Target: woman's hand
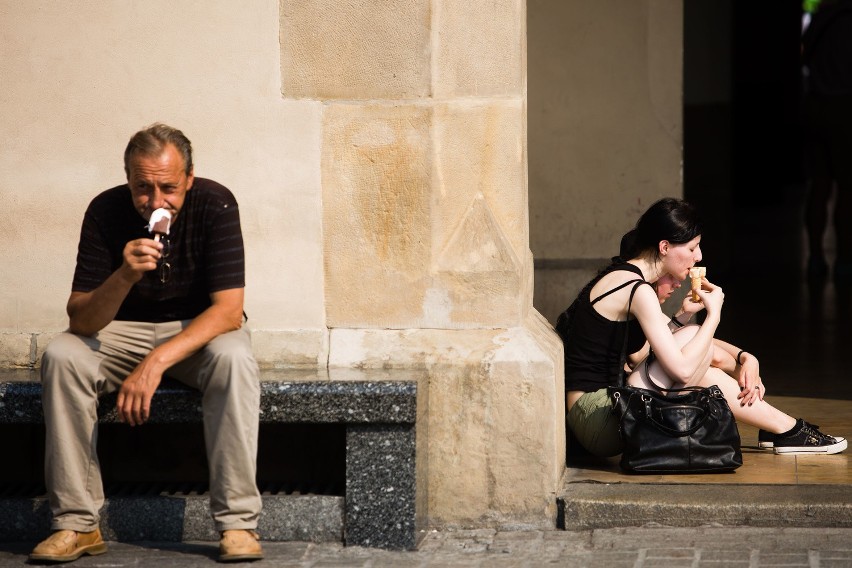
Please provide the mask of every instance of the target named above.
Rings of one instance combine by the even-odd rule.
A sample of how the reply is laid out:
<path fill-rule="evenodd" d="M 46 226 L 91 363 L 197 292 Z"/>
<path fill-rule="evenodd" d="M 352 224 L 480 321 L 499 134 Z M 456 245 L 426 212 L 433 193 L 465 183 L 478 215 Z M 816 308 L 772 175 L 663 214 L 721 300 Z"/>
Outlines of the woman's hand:
<path fill-rule="evenodd" d="M 713 284 L 705 278 L 702 278 L 702 283 L 701 287 L 697 292 L 702 304 L 706 309 L 708 314 L 719 318 L 721 315 L 721 310 L 724 300 L 724 293 L 721 287 Z"/>
<path fill-rule="evenodd" d="M 742 362 L 740 366 L 738 382 L 740 386 L 741 391 L 738 396 L 741 405 L 751 405 L 760 400 L 765 396 L 765 389 L 762 383 L 759 372 L 759 362 L 756 357 L 744 351 L 740 358 Z"/>
<path fill-rule="evenodd" d="M 681 309 L 679 313 L 685 313 L 690 314 L 690 317 L 704 309 L 705 307 L 702 301 L 696 302 L 692 300 L 692 294 L 688 292 L 682 303 Z"/>

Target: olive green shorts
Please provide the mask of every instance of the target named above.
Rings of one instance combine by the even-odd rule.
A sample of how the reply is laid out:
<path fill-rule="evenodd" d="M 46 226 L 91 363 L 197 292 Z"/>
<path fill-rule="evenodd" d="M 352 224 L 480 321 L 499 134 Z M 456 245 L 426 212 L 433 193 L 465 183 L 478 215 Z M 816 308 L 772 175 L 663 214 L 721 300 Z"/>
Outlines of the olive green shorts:
<path fill-rule="evenodd" d="M 598 457 L 607 457 L 614 456 L 622 452 L 623 445 L 620 436 L 618 419 L 612 412 L 612 405 L 607 393 L 607 388 L 596 391 L 586 393 L 579 398 L 571 408 L 567 416 L 568 425 L 575 437 L 587 451 Z"/>

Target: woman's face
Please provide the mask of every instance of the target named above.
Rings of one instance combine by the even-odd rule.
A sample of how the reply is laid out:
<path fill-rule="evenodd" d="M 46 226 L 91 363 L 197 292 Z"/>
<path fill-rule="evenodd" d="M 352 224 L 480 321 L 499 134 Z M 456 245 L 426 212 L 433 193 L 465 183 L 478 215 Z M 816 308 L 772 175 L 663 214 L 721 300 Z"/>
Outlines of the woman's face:
<path fill-rule="evenodd" d="M 682 281 L 688 277 L 689 273 L 689 269 L 702 260 L 702 256 L 700 248 L 700 243 L 701 237 L 699 236 L 686 243 L 682 244 L 672 244 L 667 241 L 661 241 L 661 254 L 663 261 L 665 272 Z"/>

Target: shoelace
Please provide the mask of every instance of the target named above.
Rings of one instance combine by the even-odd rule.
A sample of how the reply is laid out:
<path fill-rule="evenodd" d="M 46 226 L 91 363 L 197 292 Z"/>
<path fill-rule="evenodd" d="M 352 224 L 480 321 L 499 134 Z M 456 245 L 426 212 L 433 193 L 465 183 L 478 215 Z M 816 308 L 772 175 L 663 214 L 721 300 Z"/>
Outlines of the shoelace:
<path fill-rule="evenodd" d="M 803 430 L 809 437 L 812 436 L 818 441 L 822 440 L 827 442 L 830 444 L 834 444 L 837 442 L 835 438 L 831 436 L 825 434 L 820 431 L 805 421 L 804 425 Z"/>

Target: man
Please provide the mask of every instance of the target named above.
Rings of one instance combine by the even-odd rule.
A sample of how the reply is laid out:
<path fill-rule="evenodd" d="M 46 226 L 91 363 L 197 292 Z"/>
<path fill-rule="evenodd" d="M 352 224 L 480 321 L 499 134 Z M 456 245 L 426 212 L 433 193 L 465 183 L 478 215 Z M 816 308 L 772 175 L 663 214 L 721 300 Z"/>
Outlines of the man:
<path fill-rule="evenodd" d="M 149 419 L 154 392 L 166 374 L 202 391 L 205 442 L 210 470 L 210 506 L 216 529 L 221 533 L 220 561 L 237 561 L 263 558 L 255 529 L 262 504 L 255 482 L 259 403 L 258 367 L 252 355 L 249 333 L 243 328 L 244 252 L 237 203 L 230 191 L 213 181 L 194 177 L 191 144 L 182 132 L 158 123 L 133 135 L 124 155 L 127 183 L 101 193 L 89 204 L 83 222 L 72 289 L 67 308 L 71 327 L 49 343 L 42 361 L 43 402 L 46 428 L 46 480 L 55 532 L 32 551 L 31 561 L 65 562 L 107 551 L 99 530 L 99 514 L 104 498 L 96 450 L 98 396 L 117 390 L 118 419 L 132 426 L 142 425 Z M 156 241 L 145 226 L 154 210 L 164 207 L 173 217 L 169 233 Z"/>

